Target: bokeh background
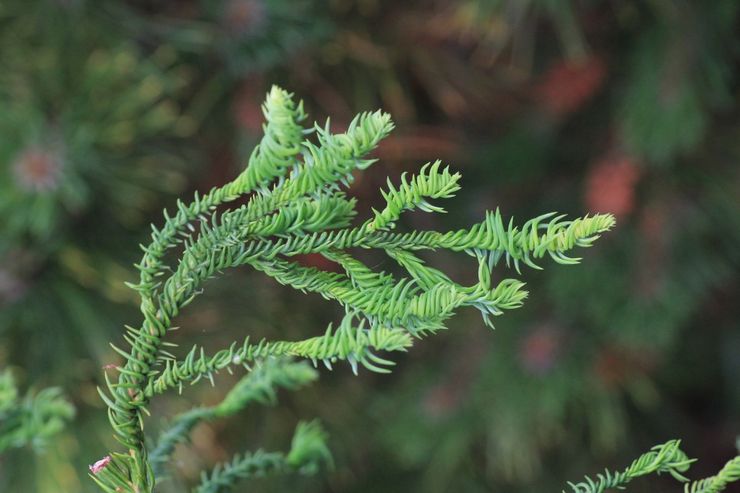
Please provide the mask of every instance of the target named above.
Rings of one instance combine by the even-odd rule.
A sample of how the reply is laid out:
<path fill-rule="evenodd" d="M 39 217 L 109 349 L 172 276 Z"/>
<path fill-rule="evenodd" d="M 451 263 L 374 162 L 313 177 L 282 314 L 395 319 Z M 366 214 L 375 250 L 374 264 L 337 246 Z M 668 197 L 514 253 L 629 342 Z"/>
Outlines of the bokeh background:
<path fill-rule="evenodd" d="M 583 265 L 524 272 L 532 294 L 525 307 L 499 319 L 492 333 L 473 312 L 458 315 L 447 332 L 417 344 L 390 376 L 324 370 L 318 385 L 281 397 L 277 408 L 252 408 L 230 420 L 197 427 L 191 444 L 178 449 L 172 480 L 162 485 L 162 492 L 185 491 L 203 468 L 246 448 L 284 449 L 297 419 L 319 417 L 329 431 L 337 467 L 316 477 L 256 481 L 248 491 L 365 492 L 551 492 L 604 466 L 621 467 L 653 444 L 680 437 L 690 455 L 701 457 L 691 477 L 713 474 L 735 451 L 735 438 L 740 432 L 740 164 L 739 3 L 734 0 L 470 0 L 446 1 L 335 0 L 1 0 L 0 5 L 0 368 L 11 368 L 22 387 L 60 386 L 78 410 L 75 420 L 41 450 L 16 449 L 0 457 L 0 492 L 95 492 L 86 466 L 116 447 L 96 388 L 104 365 L 119 362 L 108 341 L 121 342 L 123 323 L 138 324 L 137 298 L 126 287 L 151 222 L 160 222 L 162 208 L 233 178 L 243 167 L 261 132 L 260 101 L 273 83 L 303 98 L 310 117 L 341 130 L 356 112 L 380 108 L 392 113 L 398 129 L 376 152 L 381 161 L 359 177 L 352 191 L 368 212 L 385 180 L 438 157 L 463 173 L 463 188 L 443 216 L 409 214 L 405 227 L 443 229 L 471 224 L 495 206 L 522 220 L 552 210 L 573 214 L 613 212 L 619 226 L 586 253 Z M 212 283 L 182 317 L 176 342 L 218 348 L 249 333 L 290 339 L 316 334 L 337 317 L 337 307 L 319 298 L 296 293 L 246 269 Z M 201 383 L 184 394 L 154 401 L 152 430 L 164 417 L 198 403 L 216 401 L 235 377 L 221 375 L 216 388 Z M 428 259 L 458 279 L 474 277 L 466 257 L 439 252 Z M 659 478 L 638 483 L 633 491 L 679 491 Z"/>

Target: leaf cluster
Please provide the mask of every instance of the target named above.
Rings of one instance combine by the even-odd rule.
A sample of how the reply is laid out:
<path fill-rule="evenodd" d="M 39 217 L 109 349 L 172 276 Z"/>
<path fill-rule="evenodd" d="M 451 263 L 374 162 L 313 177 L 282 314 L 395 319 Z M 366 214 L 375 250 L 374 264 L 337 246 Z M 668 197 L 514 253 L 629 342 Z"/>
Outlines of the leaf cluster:
<path fill-rule="evenodd" d="M 127 348 L 112 347 L 125 359 L 114 381 L 106 374 L 107 391 L 101 390 L 116 437 L 129 451 L 125 454 L 114 454 L 109 467 L 92 477 L 107 491 L 152 492 L 161 465 L 174 447 L 199 421 L 220 417 L 226 408 L 232 413 L 260 396 L 271 395 L 267 388 L 292 385 L 278 377 L 292 370 L 290 357 L 322 362 L 328 367 L 345 360 L 356 373 L 361 366 L 375 372 L 387 372 L 394 363 L 380 352 L 406 351 L 415 340 L 444 329 L 446 321 L 461 307 L 479 309 L 485 323 L 492 326 L 491 318 L 522 305 L 527 295 L 523 282 L 510 277 L 494 281 L 493 268 L 502 262 L 519 270 L 523 264 L 538 269 L 537 260 L 547 257 L 566 265 L 580 261 L 569 253 L 576 247 L 588 247 L 615 223 L 612 215 L 598 215 L 568 220 L 551 212 L 516 226 L 513 219 L 506 222 L 499 210 L 488 213 L 482 222 L 460 230 L 394 232 L 398 221 L 404 211 L 444 212 L 431 201 L 452 197 L 459 188 L 459 176 L 437 161 L 423 166 L 415 176 L 403 175 L 398 186 L 390 182 L 382 194 L 386 206 L 357 223 L 356 200 L 347 197 L 343 188 L 351 185 L 355 174 L 376 162 L 367 156 L 394 127 L 389 115 L 380 111 L 359 114 L 343 133 L 332 133 L 329 123 L 304 128 L 304 107 L 283 90 L 273 86 L 262 108 L 266 119 L 263 138 L 251 155 L 247 168 L 233 181 L 196 198 L 189 204 L 178 202 L 175 214 L 166 214 L 162 228 L 153 227 L 151 244 L 142 246 L 139 283 L 129 285 L 141 298 L 142 325 L 126 329 Z M 170 351 L 177 345 L 166 339 L 179 312 L 201 293 L 203 282 L 230 268 L 248 265 L 281 283 L 338 302 L 346 313 L 335 329 L 331 323 L 323 334 L 296 341 L 246 339 L 208 356 L 205 347 L 195 347 L 181 359 Z M 147 445 L 143 426 L 149 400 L 158 394 L 206 379 L 212 382 L 218 370 L 263 368 L 274 357 L 285 368 L 271 370 L 270 383 L 257 393 L 259 374 L 251 375 L 227 397 L 223 408 L 197 409 L 177 419 L 152 452 Z M 478 281 L 472 285 L 457 284 L 444 273 L 426 264 L 417 254 L 438 249 L 465 252 L 478 264 Z M 258 453 L 244 455 L 215 472 L 209 483 L 224 488 L 219 477 L 238 478 L 287 469 L 275 456 Z M 358 248 L 382 250 L 407 273 L 401 278 L 371 269 L 351 253 Z M 322 433 L 313 433 L 312 447 L 295 447 L 285 458 L 286 464 L 301 468 L 326 453 L 300 453 L 304 450 L 324 450 Z M 318 253 L 339 266 L 339 273 L 302 265 L 295 256 Z M 167 253 L 179 250 L 178 260 L 170 266 Z M 222 206 L 242 198 L 242 204 L 227 208 Z M 252 388 L 251 398 L 239 393 Z"/>
<path fill-rule="evenodd" d="M 691 482 L 684 476 L 695 459 L 691 459 L 679 448 L 680 440 L 672 440 L 663 444 L 654 446 L 651 450 L 634 460 L 629 467 L 619 473 L 606 470 L 594 479 L 587 476 L 579 483 L 568 483 L 574 493 L 600 493 L 613 489 L 623 489 L 634 479 L 645 475 L 667 473 L 679 481 L 685 484 L 685 493 L 718 493 L 725 490 L 728 484 L 740 479 L 740 456 L 737 456 L 726 464 L 717 475 L 707 478 Z"/>

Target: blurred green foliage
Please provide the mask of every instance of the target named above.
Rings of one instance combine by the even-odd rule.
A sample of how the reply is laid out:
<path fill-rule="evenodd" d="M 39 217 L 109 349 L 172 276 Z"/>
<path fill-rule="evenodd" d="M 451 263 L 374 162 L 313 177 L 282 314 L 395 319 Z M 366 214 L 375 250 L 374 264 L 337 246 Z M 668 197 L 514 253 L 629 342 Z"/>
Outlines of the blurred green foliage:
<path fill-rule="evenodd" d="M 147 226 L 173 198 L 225 182 L 240 170 L 261 132 L 260 101 L 273 82 L 304 96 L 308 113 L 318 121 L 330 114 L 339 129 L 358 111 L 379 107 L 393 114 L 398 129 L 377 152 L 385 169 L 359 177 L 353 192 L 368 210 L 383 179 L 438 157 L 463 172 L 463 191 L 448 210 L 465 211 L 462 219 L 409 214 L 407 226 L 438 227 L 472 221 L 496 205 L 521 219 L 553 209 L 568 213 L 613 212 L 620 225 L 580 267 L 526 273 L 533 295 L 526 310 L 509 315 L 491 335 L 473 313 L 452 322 L 465 336 L 424 341 L 390 376 L 322 372 L 320 383 L 286 397 L 283 405 L 197 426 L 192 444 L 176 448 L 177 480 L 168 485 L 173 492 L 197 481 L 197 473 L 255 442 L 277 449 L 289 442 L 296 416 L 319 416 L 328 430 L 337 468 L 321 477 L 257 481 L 253 491 L 528 491 L 553 491 L 599 464 L 624 464 L 653 444 L 682 436 L 685 449 L 702 458 L 695 477 L 714 474 L 732 453 L 740 415 L 739 265 L 740 261 L 740 89 L 738 83 L 738 4 L 734 1 L 473 0 L 396 2 L 380 0 L 128 0 L 5 0 L 0 7 L 0 365 L 12 367 L 20 382 L 62 387 L 78 411 L 74 421 L 39 453 L 15 448 L 0 458 L 0 491 L 92 491 L 86 467 L 115 447 L 96 390 L 103 365 L 119 362 L 107 345 L 138 310 L 125 288 Z M 179 336 L 184 346 L 198 342 L 216 349 L 246 334 L 301 338 L 336 318 L 332 307 L 315 296 L 293 293 L 250 272 L 237 272 L 211 287 L 185 312 Z M 222 399 L 224 388 L 198 384 L 196 396 L 155 401 L 166 415 Z M 424 258 L 462 282 L 476 276 L 457 255 L 442 253 Z M 387 260 L 369 255 L 367 263 L 391 270 Z M 644 479 L 654 489 L 662 479 Z"/>
<path fill-rule="evenodd" d="M 21 447 L 30 444 L 37 448 L 41 448 L 45 440 L 59 432 L 74 415 L 74 408 L 60 396 L 59 388 L 47 388 L 35 394 L 30 392 L 23 397 L 19 399 L 18 391 L 11 373 L 5 369 L 0 375 L 0 453 L 12 447 Z"/>

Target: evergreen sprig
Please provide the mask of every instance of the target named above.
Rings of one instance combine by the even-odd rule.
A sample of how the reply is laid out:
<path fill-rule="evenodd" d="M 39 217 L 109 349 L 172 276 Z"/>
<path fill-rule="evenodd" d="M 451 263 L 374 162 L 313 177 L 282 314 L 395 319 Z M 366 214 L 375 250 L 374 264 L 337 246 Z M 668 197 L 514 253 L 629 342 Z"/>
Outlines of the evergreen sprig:
<path fill-rule="evenodd" d="M 685 493 L 718 493 L 725 490 L 728 484 L 735 482 L 740 480 L 740 455 L 727 462 L 723 468 L 715 475 L 707 478 L 695 481 L 689 484 L 685 485 Z"/>
<path fill-rule="evenodd" d="M 583 481 L 575 484 L 568 482 L 574 493 L 601 493 L 609 489 L 622 489 L 635 478 L 653 473 L 666 472 L 680 481 L 688 481 L 682 474 L 686 472 L 693 461 L 679 447 L 681 441 L 673 440 L 664 444 L 655 446 L 648 452 L 635 459 L 628 468 L 621 472 L 612 472 L 607 469 L 603 474 L 598 474 L 596 481 L 586 475 Z"/>
<path fill-rule="evenodd" d="M 187 440 L 190 433 L 196 425 L 202 422 L 230 416 L 238 412 L 251 403 L 272 404 L 276 401 L 276 388 L 292 390 L 312 382 L 317 378 L 317 373 L 304 362 L 294 362 L 284 359 L 268 358 L 261 361 L 235 385 L 218 405 L 194 408 L 175 417 L 169 426 L 161 434 L 149 457 L 156 477 L 164 474 L 164 466 L 169 459 L 176 445 Z"/>
<path fill-rule="evenodd" d="M 166 214 L 163 227 L 153 229 L 151 244 L 142 247 L 145 255 L 137 265 L 141 280 L 129 286 L 140 294 L 143 321 L 139 327 L 127 327 L 127 349 L 112 346 L 125 360 L 115 381 L 106 374 L 107 390 L 101 390 L 117 440 L 127 448 L 126 454 L 114 454 L 93 471 L 93 477 L 106 491 L 150 493 L 157 479 L 143 431 L 146 406 L 153 396 L 205 378 L 213 382 L 214 373 L 235 366 L 258 367 L 271 357 L 291 357 L 322 361 L 328 368 L 337 361 L 347 361 L 356 373 L 360 364 L 371 371 L 386 372 L 393 363 L 376 354 L 380 352 L 405 351 L 416 338 L 444 329 L 446 320 L 459 308 L 469 306 L 478 309 L 489 326 L 491 317 L 520 306 L 527 295 L 522 282 L 513 278 L 493 282 L 492 269 L 502 259 L 519 270 L 522 264 L 537 268 L 534 260 L 547 256 L 564 265 L 580 261 L 568 253 L 576 247 L 588 247 L 615 223 L 609 214 L 567 220 L 552 213 L 539 216 L 517 227 L 512 220 L 505 222 L 499 210 L 487 213 L 484 221 L 469 228 L 446 232 L 422 231 L 392 232 L 402 212 L 415 209 L 441 213 L 443 209 L 429 201 L 452 197 L 458 189 L 460 176 L 438 162 L 425 165 L 416 176 L 403 175 L 400 184 L 382 192 L 386 205 L 362 223 L 352 227 L 356 203 L 341 190 L 352 182 L 354 174 L 376 162 L 366 156 L 394 127 L 389 115 L 380 111 L 358 114 L 344 133 L 332 134 L 328 123 L 305 130 L 302 104 L 293 102 L 292 95 L 273 86 L 263 108 L 265 116 L 264 137 L 251 156 L 248 167 L 233 182 L 195 198 L 191 204 L 178 203 L 175 215 Z M 324 334 L 297 341 L 247 340 L 207 356 L 205 348 L 195 347 L 181 359 L 167 349 L 174 344 L 166 339 L 179 312 L 201 292 L 201 283 L 227 269 L 247 264 L 286 285 L 338 301 L 347 312 L 335 329 L 330 325 Z M 478 282 L 470 286 L 459 285 L 440 271 L 425 265 L 416 253 L 441 248 L 469 253 L 478 262 Z M 299 455 L 295 447 L 285 460 L 263 453 L 248 454 L 216 472 L 201 488 L 214 488 L 222 477 L 252 476 L 262 471 L 282 471 L 304 466 L 304 460 L 289 461 Z M 356 248 L 382 250 L 409 273 L 401 279 L 370 269 L 349 253 Z M 217 416 L 202 409 L 175 421 L 172 439 L 165 439 L 165 453 L 198 421 Z M 294 256 L 317 252 L 342 267 L 342 274 L 301 265 Z M 179 260 L 172 267 L 165 262 L 168 250 L 180 248 Z M 246 197 L 246 203 L 218 213 L 216 207 Z M 169 454 L 151 453 L 158 465 Z M 321 450 L 319 438 L 308 441 Z"/>
<path fill-rule="evenodd" d="M 740 455 L 729 461 L 717 475 L 690 483 L 684 475 L 695 460 L 690 458 L 679 448 L 680 440 L 672 440 L 661 445 L 657 445 L 648 452 L 638 457 L 626 470 L 619 472 L 612 472 L 607 469 L 602 474 L 598 474 L 596 480 L 587 476 L 579 483 L 568 483 L 574 493 L 600 493 L 613 489 L 624 489 L 633 479 L 655 473 L 668 473 L 680 482 L 686 483 L 684 487 L 685 493 L 718 493 L 724 490 L 729 483 L 740 480 Z"/>
<path fill-rule="evenodd" d="M 75 411 L 73 406 L 62 396 L 60 388 L 47 388 L 35 393 L 30 391 L 20 399 L 14 379 L 9 370 L 5 370 L 0 373 L 0 453 L 12 447 L 20 447 L 30 444 L 37 448 L 42 446 L 49 437 L 59 432 L 74 415 Z"/>
<path fill-rule="evenodd" d="M 192 493 L 225 493 L 230 492 L 237 482 L 244 479 L 262 477 L 290 472 L 298 472 L 311 475 L 323 463 L 331 463 L 331 457 L 326 444 L 326 435 L 322 428 L 315 422 L 298 424 L 293 438 L 290 451 L 286 454 L 276 452 L 270 453 L 259 450 L 255 452 L 242 455 L 236 455 L 231 462 L 217 465 L 210 474 L 203 473 L 200 485 L 194 489 Z"/>

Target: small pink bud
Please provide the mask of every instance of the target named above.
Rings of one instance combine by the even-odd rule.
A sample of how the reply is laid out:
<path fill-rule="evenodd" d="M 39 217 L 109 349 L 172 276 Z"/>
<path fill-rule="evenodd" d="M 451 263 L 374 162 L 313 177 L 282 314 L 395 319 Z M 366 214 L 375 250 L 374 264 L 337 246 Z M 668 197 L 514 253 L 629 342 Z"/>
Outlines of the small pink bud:
<path fill-rule="evenodd" d="M 92 473 L 93 474 L 97 474 L 102 470 L 109 464 L 111 460 L 111 456 L 106 456 L 96 462 L 92 465 L 89 466 L 89 468 Z"/>
<path fill-rule="evenodd" d="M 104 369 L 116 369 L 117 367 L 117 365 L 115 364 L 107 364 L 102 367 Z"/>

